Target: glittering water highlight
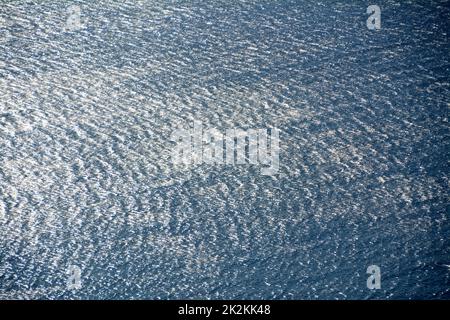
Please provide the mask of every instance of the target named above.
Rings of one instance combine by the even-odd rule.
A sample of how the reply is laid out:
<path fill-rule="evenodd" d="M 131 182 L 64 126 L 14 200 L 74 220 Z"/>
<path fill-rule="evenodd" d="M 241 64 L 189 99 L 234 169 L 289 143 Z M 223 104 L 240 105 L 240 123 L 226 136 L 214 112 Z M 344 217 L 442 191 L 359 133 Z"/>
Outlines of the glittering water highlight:
<path fill-rule="evenodd" d="M 254 1 L 79 1 L 81 27 L 68 22 L 72 1 L 3 1 L 0 7 L 0 220 L 0 299 L 145 299 L 255 299 L 363 299 L 398 298 L 450 299 L 449 152 L 450 60 L 449 29 L 450 7 L 447 1 L 407 2 L 383 1 L 381 31 L 366 28 L 366 3 L 358 1 Z M 280 131 L 280 167 L 277 176 L 263 176 L 257 166 L 215 166 L 203 164 L 183 169 L 172 164 L 170 134 L 179 126 L 187 127 L 197 120 L 217 130 L 279 127 Z M 380 290 L 368 290 L 366 268 L 371 265 L 380 265 L 382 286 Z M 69 291 L 67 282 L 71 265 L 80 268 L 81 288 Z"/>

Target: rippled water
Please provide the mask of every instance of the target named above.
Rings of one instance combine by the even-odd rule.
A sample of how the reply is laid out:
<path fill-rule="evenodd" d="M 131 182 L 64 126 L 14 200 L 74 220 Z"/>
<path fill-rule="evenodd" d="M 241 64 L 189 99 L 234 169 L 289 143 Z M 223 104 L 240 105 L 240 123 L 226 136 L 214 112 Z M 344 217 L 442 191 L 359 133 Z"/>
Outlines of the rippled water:
<path fill-rule="evenodd" d="M 193 298 L 333 299 L 402 298 L 450 298 L 450 268 L 449 181 L 450 6 L 447 1 L 404 2 L 380 1 L 383 28 L 377 32 L 366 29 L 366 1 L 76 1 L 81 10 L 81 30 L 64 30 L 71 1 L 4 1 L 0 6 L 0 134 L 0 298 L 50 299 L 93 298 L 105 299 L 128 298 L 166 299 Z M 264 177 L 256 166 L 199 166 L 184 169 L 172 166 L 170 134 L 177 126 L 190 126 L 195 119 L 220 130 L 276 127 L 280 129 L 280 174 Z M 366 286 L 368 265 L 381 267 L 381 290 L 369 290 Z M 80 267 L 82 286 L 78 291 L 66 289 L 69 266 Z"/>

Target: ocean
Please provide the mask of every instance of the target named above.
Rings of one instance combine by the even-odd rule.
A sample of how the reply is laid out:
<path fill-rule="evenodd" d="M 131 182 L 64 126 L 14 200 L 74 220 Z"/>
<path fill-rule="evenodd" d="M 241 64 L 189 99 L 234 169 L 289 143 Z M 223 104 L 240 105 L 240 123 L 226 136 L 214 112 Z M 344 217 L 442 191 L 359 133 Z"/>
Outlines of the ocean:
<path fill-rule="evenodd" d="M 184 1 L 45 1 L 2 1 L 0 5 L 0 299 L 450 299 L 449 151 L 450 147 L 450 3 L 446 1 L 308 1 L 304 0 Z M 184 166 L 175 165 L 171 156 L 175 146 L 170 137 L 177 128 L 191 129 L 195 121 L 219 130 L 279 129 L 279 167 L 274 175 L 263 175 L 259 164 L 196 163 Z M 367 7 L 373 3 L 380 8 L 380 27 L 369 29 Z M 378 266 L 378 279 L 371 278 L 370 266 Z M 370 288 L 373 279 L 380 286 Z"/>

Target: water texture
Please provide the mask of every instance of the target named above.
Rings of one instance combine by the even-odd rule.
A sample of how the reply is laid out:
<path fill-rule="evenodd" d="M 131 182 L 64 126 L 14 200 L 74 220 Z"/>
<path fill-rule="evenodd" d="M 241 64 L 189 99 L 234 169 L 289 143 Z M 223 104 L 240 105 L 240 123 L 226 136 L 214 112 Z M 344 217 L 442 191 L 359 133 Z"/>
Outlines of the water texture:
<path fill-rule="evenodd" d="M 449 209 L 450 3 L 446 1 L 255 1 L 1 1 L 0 14 L 0 299 L 441 299 L 450 299 L 450 236 Z M 280 170 L 275 176 L 262 176 L 258 165 L 215 165 L 173 166 L 171 134 L 177 127 L 191 127 L 194 119 L 223 132 L 231 128 L 278 128 L 280 132 Z M 368 30 L 366 8 L 372 3 L 381 7 L 381 30 Z M 381 270 L 381 290 L 368 290 L 366 268 L 377 264 Z M 81 289 L 66 288 L 72 265 L 81 270 Z M 72 5 L 80 7 L 82 27 L 73 29 L 69 17 Z"/>

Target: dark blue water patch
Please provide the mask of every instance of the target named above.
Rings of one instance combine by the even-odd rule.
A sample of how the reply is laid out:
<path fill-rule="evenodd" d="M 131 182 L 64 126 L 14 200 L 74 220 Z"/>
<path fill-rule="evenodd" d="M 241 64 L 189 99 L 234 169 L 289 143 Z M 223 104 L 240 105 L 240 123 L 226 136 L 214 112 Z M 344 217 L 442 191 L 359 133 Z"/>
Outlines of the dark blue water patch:
<path fill-rule="evenodd" d="M 180 1 L 171 3 L 80 3 L 86 26 L 79 30 L 62 32 L 68 2 L 33 5 L 21 2 L 11 16 L 21 18 L 6 27 L 12 37 L 0 51 L 1 102 L 6 110 L 0 122 L 1 204 L 7 219 L 0 218 L 0 296 L 34 298 L 136 298 L 159 299 L 177 298 L 352 299 L 448 299 L 448 133 L 448 2 L 406 3 L 387 1 L 379 4 L 382 11 L 382 30 L 372 32 L 366 28 L 366 3 L 336 1 L 324 4 L 306 1 L 213 3 Z M 190 127 L 194 118 L 219 129 L 280 127 L 281 131 L 280 171 L 274 178 L 261 175 L 261 166 L 200 165 L 178 170 L 170 161 L 170 131 L 177 125 Z M 66 290 L 67 268 L 71 264 L 81 267 L 83 285 L 80 291 Z M 366 286 L 368 265 L 379 265 L 382 272 L 382 290 L 370 291 Z M 46 11 L 55 15 L 42 25 Z"/>

